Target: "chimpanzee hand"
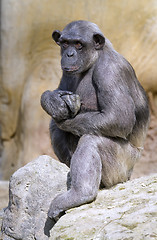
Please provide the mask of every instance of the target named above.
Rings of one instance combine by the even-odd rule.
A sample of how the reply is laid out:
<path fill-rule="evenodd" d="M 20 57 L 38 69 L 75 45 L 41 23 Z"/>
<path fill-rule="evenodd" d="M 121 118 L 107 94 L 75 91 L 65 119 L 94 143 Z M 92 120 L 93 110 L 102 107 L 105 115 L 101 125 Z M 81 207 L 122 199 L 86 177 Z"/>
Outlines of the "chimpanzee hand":
<path fill-rule="evenodd" d="M 74 94 L 71 92 L 69 92 L 65 91 L 61 96 L 62 100 L 63 99 L 67 106 L 69 110 L 69 115 L 70 117 L 74 117 L 78 112 L 80 108 L 80 99 L 79 95 L 75 94 Z"/>
<path fill-rule="evenodd" d="M 41 97 L 41 105 L 46 112 L 50 115 L 51 115 L 54 120 L 58 122 L 62 120 L 63 120 L 74 117 L 76 115 L 80 108 L 80 99 L 78 95 L 74 94 L 71 92 L 58 90 L 50 91 L 48 90 L 43 93 Z"/>

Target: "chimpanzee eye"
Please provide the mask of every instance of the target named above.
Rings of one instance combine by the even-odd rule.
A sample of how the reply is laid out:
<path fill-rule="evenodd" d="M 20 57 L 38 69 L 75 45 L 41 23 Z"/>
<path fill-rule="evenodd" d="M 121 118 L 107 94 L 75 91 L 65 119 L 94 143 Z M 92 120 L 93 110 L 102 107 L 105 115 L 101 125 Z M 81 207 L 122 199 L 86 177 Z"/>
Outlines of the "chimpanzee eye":
<path fill-rule="evenodd" d="M 79 50 L 81 50 L 83 46 L 82 45 L 80 42 L 76 42 L 75 44 L 75 48 Z"/>
<path fill-rule="evenodd" d="M 63 48 L 68 48 L 69 44 L 66 40 L 65 42 L 62 43 Z"/>

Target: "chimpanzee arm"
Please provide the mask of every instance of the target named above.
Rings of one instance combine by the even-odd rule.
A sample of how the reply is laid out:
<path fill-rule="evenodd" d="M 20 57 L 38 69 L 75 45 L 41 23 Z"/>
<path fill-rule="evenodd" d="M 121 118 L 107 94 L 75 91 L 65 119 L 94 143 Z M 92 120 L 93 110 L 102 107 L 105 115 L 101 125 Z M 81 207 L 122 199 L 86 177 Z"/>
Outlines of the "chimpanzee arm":
<path fill-rule="evenodd" d="M 78 114 L 73 118 L 57 123 L 58 127 L 63 130 L 69 132 L 73 133 L 74 135 L 81 136 L 85 134 L 91 134 L 108 136 L 113 137 L 120 137 L 125 139 L 132 131 L 136 120 L 135 113 L 135 107 L 134 102 L 128 90 L 126 83 L 120 79 L 118 75 L 108 74 L 108 79 L 103 80 L 101 76 L 96 75 L 95 80 L 93 80 L 95 87 L 97 96 L 98 104 L 98 111 L 94 112 L 87 112 Z"/>
<path fill-rule="evenodd" d="M 41 97 L 41 105 L 46 112 L 56 121 L 59 121 L 67 119 L 76 115 L 80 108 L 80 100 L 79 96 L 68 91 L 63 91 L 59 89 L 55 89 L 57 90 L 51 91 L 48 90 L 44 92 Z"/>

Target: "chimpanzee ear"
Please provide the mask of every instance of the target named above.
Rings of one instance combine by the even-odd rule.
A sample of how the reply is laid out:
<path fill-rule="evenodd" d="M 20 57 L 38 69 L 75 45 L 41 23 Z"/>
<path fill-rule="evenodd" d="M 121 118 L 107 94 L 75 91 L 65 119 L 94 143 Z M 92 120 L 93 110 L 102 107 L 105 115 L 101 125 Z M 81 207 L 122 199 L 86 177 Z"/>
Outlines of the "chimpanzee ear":
<path fill-rule="evenodd" d="M 61 37 L 61 32 L 59 30 L 55 30 L 52 34 L 52 37 L 55 42 L 59 45 L 60 45 L 59 41 L 60 35 Z"/>
<path fill-rule="evenodd" d="M 95 49 L 98 50 L 102 49 L 105 43 L 105 38 L 102 34 L 98 33 L 97 33 L 93 35 L 93 39 L 95 44 Z"/>

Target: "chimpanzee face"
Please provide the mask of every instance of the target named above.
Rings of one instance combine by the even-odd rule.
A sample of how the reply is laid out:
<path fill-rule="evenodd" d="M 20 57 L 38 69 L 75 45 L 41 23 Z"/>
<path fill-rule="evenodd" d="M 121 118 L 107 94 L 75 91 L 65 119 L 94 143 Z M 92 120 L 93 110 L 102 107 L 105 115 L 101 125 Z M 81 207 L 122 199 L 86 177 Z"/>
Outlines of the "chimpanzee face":
<path fill-rule="evenodd" d="M 77 73 L 81 73 L 89 69 L 94 63 L 97 60 L 98 56 L 98 52 L 103 48 L 105 41 L 105 39 L 103 35 L 99 33 L 94 32 L 89 28 L 88 30 L 88 27 L 84 28 L 84 25 L 80 24 L 84 21 L 80 21 L 75 23 L 67 25 L 63 31 L 61 32 L 57 30 L 53 32 L 52 36 L 55 41 L 61 48 L 61 57 L 62 55 L 61 64 L 62 70 L 65 72 L 74 74 Z"/>

